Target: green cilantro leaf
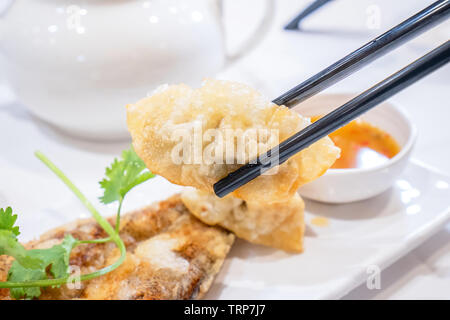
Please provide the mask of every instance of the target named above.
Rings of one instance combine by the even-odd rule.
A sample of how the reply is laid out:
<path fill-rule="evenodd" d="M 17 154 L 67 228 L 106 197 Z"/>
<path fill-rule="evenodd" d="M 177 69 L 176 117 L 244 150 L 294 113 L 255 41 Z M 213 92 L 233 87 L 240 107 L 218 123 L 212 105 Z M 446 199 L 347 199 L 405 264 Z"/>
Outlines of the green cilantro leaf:
<path fill-rule="evenodd" d="M 54 278 L 61 278 L 69 275 L 69 263 L 70 253 L 77 241 L 70 234 L 65 236 L 62 243 L 47 249 L 39 249 L 29 250 L 30 255 L 40 259 L 44 263 L 40 266 L 45 270 L 50 267 L 49 271 Z"/>
<path fill-rule="evenodd" d="M 77 242 L 71 235 L 66 235 L 62 243 L 47 249 L 40 249 L 26 250 L 24 246 L 18 241 L 17 237 L 19 234 L 19 228 L 14 225 L 17 219 L 17 215 L 13 215 L 12 209 L 9 207 L 5 210 L 0 208 L 0 255 L 4 254 L 14 257 L 15 260 L 9 270 L 8 275 L 8 281 L 13 282 L 25 282 L 35 280 L 43 280 L 53 278 L 60 278 L 69 276 L 69 260 L 70 252 Z M 39 287 L 17 287 L 10 289 L 11 295 L 17 299 L 24 297 L 28 299 L 34 298 L 40 296 L 41 292 Z"/>
<path fill-rule="evenodd" d="M 24 268 L 21 264 L 16 261 L 14 261 L 8 273 L 8 281 L 20 282 L 24 282 L 36 280 L 46 279 L 46 272 L 41 269 L 30 269 Z M 39 297 L 41 293 L 40 287 L 17 287 L 10 289 L 10 295 L 15 299 L 23 299 L 21 298 L 31 299 Z"/>
<path fill-rule="evenodd" d="M 11 207 L 7 207 L 6 209 L 0 208 L 0 230 L 7 230 L 11 232 L 16 236 L 20 234 L 18 226 L 14 226 L 15 223 L 17 219 L 17 215 L 13 215 L 13 212 Z"/>
<path fill-rule="evenodd" d="M 8 255 L 13 257 L 23 265 L 27 267 L 36 267 L 40 262 L 39 260 L 31 257 L 27 255 L 27 251 L 18 241 L 17 237 L 20 233 L 19 231 L 19 227 L 13 225 L 17 219 L 17 215 L 13 215 L 12 207 L 7 207 L 6 209 L 0 208 L 0 255 Z"/>
<path fill-rule="evenodd" d="M 0 255 L 8 255 L 13 257 L 23 265 L 30 268 L 36 267 L 40 264 L 40 260 L 29 256 L 26 249 L 19 243 L 17 239 L 13 233 L 8 231 L 0 230 Z"/>
<path fill-rule="evenodd" d="M 106 169 L 106 177 L 99 183 L 104 190 L 104 195 L 100 199 L 102 203 L 107 204 L 116 201 L 121 201 L 124 197 L 126 193 L 134 187 L 154 177 L 155 175 L 146 169 L 146 165 L 139 157 L 131 147 L 129 150 L 124 150 L 122 153 L 122 160 L 115 159 L 111 166 Z"/>
<path fill-rule="evenodd" d="M 70 235 L 66 235 L 62 243 L 47 249 L 40 249 L 26 250 L 28 257 L 41 261 L 38 265 L 32 268 L 28 268 L 22 265 L 18 260 L 14 261 L 8 273 L 8 281 L 13 282 L 23 282 L 35 280 L 41 280 L 66 277 L 70 275 L 69 268 L 69 257 L 71 251 L 78 241 Z M 19 287 L 10 289 L 11 295 L 16 299 L 24 298 L 31 299 L 40 296 L 41 292 L 39 287 Z"/>

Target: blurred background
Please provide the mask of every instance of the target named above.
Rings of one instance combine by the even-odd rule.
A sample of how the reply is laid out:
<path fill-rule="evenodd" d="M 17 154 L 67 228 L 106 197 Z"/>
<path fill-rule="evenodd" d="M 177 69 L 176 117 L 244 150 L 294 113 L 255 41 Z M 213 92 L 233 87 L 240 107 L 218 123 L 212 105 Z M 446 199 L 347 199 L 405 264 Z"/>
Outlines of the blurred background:
<path fill-rule="evenodd" d="M 168 0 L 70 0 L 0 0 L 0 121 L 2 128 L 0 138 L 0 168 L 14 165 L 17 170 L 25 168 L 41 172 L 42 168 L 27 160 L 37 146 L 44 145 L 51 153 L 56 154 L 71 167 L 90 167 L 98 171 L 129 142 L 125 124 L 125 104 L 134 102 L 152 92 L 159 84 L 184 82 L 196 86 L 205 76 L 246 82 L 270 98 L 274 98 L 433 2 L 426 0 L 333 0 L 304 19 L 296 30 L 285 30 L 284 26 L 313 1 L 299 0 L 243 0 L 239 1 L 197 0 L 182 1 Z M 450 116 L 450 75 L 448 65 L 392 98 L 408 112 L 420 131 L 413 157 L 450 174 L 450 132 L 447 127 Z M 448 298 L 450 285 L 450 225 L 445 230 L 382 273 L 388 285 L 381 290 L 371 290 L 361 287 L 350 293 L 346 298 L 416 298 L 425 297 Z M 450 33 L 450 22 L 447 21 L 383 57 L 326 91 L 331 92 L 359 93 L 446 41 Z M 89 177 L 91 170 L 78 170 L 79 177 Z M 9 179 L 4 171 L 0 178 Z M 102 159 L 93 164 L 93 159 Z"/>

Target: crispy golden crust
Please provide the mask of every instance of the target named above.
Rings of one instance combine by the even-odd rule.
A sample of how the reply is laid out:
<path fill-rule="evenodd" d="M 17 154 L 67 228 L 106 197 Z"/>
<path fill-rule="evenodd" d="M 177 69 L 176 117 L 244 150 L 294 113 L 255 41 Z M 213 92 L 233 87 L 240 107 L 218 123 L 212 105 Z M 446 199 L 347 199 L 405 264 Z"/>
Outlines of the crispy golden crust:
<path fill-rule="evenodd" d="M 304 203 L 300 196 L 296 193 L 290 200 L 281 202 L 266 204 L 267 203 L 245 201 L 230 195 L 224 198 L 219 198 L 213 194 L 193 189 L 187 189 L 182 194 L 182 200 L 191 213 L 205 223 L 211 225 L 219 225 L 233 232 L 239 237 L 253 243 L 260 244 L 288 251 L 297 252 L 303 252 L 303 238 L 305 226 L 304 221 Z"/>
<path fill-rule="evenodd" d="M 80 287 L 70 289 L 66 286 L 56 289 L 46 288 L 39 299 L 200 299 L 207 291 L 220 268 L 234 240 L 235 236 L 222 229 L 207 226 L 191 215 L 180 199 L 179 194 L 154 205 L 123 215 L 120 228 L 120 235 L 127 247 L 127 257 L 125 262 L 117 269 L 103 276 L 89 281 L 81 282 Z M 71 252 L 70 265 L 79 267 L 82 274 L 93 271 L 111 264 L 118 258 L 119 252 L 113 243 L 91 244 L 80 245 Z M 107 235 L 93 219 L 79 221 L 52 230 L 42 235 L 38 240 L 27 243 L 26 248 L 45 248 L 59 243 L 66 234 L 70 234 L 79 239 L 97 239 Z M 6 256 L 0 256 L 0 281 L 5 281 L 12 259 Z M 0 299 L 10 299 L 9 289 L 0 289 Z M 113 218 L 109 221 L 113 225 Z"/>
<path fill-rule="evenodd" d="M 309 120 L 284 106 L 278 106 L 267 100 L 256 91 L 245 85 L 228 81 L 207 80 L 199 89 L 193 89 L 185 85 L 174 85 L 159 88 L 152 96 L 127 106 L 127 124 L 133 140 L 134 149 L 144 161 L 150 170 L 176 184 L 194 187 L 207 192 L 213 192 L 213 184 L 251 159 L 286 139 L 309 124 Z M 339 150 L 327 136 L 291 158 L 279 167 L 276 174 L 261 176 L 243 186 L 234 192 L 235 196 L 246 200 L 270 202 L 277 202 L 286 200 L 293 196 L 299 186 L 319 177 L 331 166 L 339 155 Z M 236 135 L 236 140 L 231 140 L 236 151 L 229 156 L 221 146 L 219 136 L 228 143 L 226 136 L 231 128 Z M 192 140 L 185 144 L 198 150 L 180 148 L 181 140 L 192 135 Z M 238 155 L 238 139 L 244 137 L 244 151 Z M 269 134 L 252 136 L 251 132 L 263 129 Z M 204 158 L 214 153 L 210 163 Z M 205 136 L 207 132 L 213 132 L 218 136 Z M 219 159 L 228 161 L 220 163 L 215 157 L 219 155 Z M 184 159 L 176 159 L 181 153 Z M 200 136 L 195 137 L 195 132 L 200 132 Z"/>

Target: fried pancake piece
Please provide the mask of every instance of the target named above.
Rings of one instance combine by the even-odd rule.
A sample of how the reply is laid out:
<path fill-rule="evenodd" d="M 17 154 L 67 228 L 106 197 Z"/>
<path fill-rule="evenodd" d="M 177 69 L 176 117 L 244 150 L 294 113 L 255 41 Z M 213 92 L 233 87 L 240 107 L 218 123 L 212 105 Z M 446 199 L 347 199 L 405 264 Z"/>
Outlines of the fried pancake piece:
<path fill-rule="evenodd" d="M 120 227 L 120 234 L 127 248 L 127 256 L 125 262 L 117 269 L 103 276 L 87 281 L 81 282 L 79 288 L 70 288 L 64 285 L 59 288 L 44 288 L 40 299 L 140 299 L 144 300 L 157 299 L 199 299 L 206 293 L 229 251 L 234 240 L 234 235 L 220 228 L 207 226 L 191 215 L 180 199 L 179 194 L 168 199 L 145 208 L 123 215 Z M 77 247 L 71 252 L 70 263 L 72 267 L 79 267 L 82 274 L 94 271 L 111 264 L 119 257 L 119 251 L 112 242 L 105 244 L 85 244 Z M 101 227 L 92 219 L 76 221 L 43 234 L 39 239 L 26 244 L 27 249 L 40 248 L 47 248 L 60 243 L 65 235 L 69 234 L 79 239 L 95 239 L 107 236 Z M 13 259 L 7 256 L 0 256 L 0 281 L 6 281 L 7 273 Z M 0 299 L 10 299 L 9 289 L 0 289 Z M 114 219 L 110 218 L 109 222 L 113 225 Z"/>
<path fill-rule="evenodd" d="M 189 188 L 182 192 L 182 200 L 191 213 L 205 223 L 211 225 L 219 225 L 233 232 L 239 237 L 253 243 L 260 244 L 292 252 L 303 252 L 303 237 L 305 228 L 304 219 L 304 203 L 300 196 L 296 193 L 287 201 L 269 204 L 258 202 L 246 201 L 229 195 L 223 198 L 219 198 L 213 194 L 191 188 Z"/>
<path fill-rule="evenodd" d="M 134 149 L 150 170 L 176 184 L 194 187 L 207 192 L 213 192 L 213 184 L 256 156 L 268 150 L 308 125 L 310 121 L 284 106 L 278 106 L 272 103 L 255 90 L 243 84 L 229 81 L 205 80 L 201 88 L 193 89 L 183 84 L 159 87 L 151 96 L 127 106 L 127 124 L 132 137 Z M 286 200 L 294 195 L 299 186 L 317 178 L 325 172 L 339 156 L 339 150 L 327 136 L 299 153 L 278 167 L 277 174 L 263 175 L 236 190 L 233 195 L 245 200 L 275 202 Z M 226 148 L 221 147 L 224 141 L 234 143 L 234 150 L 238 151 L 238 139 L 245 137 L 242 152 L 226 153 Z M 183 144 L 179 141 L 189 135 L 191 140 L 184 144 L 193 148 L 179 148 Z M 235 130 L 236 136 L 233 140 L 227 139 L 229 129 Z M 260 130 L 257 135 L 252 135 L 256 129 Z M 267 134 L 258 134 L 264 130 Z"/>

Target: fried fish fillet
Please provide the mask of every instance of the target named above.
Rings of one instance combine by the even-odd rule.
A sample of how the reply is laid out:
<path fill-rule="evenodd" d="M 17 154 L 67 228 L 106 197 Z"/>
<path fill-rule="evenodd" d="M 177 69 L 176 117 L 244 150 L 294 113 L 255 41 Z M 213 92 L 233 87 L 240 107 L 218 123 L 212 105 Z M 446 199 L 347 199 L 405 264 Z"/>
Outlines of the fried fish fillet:
<path fill-rule="evenodd" d="M 127 256 L 125 262 L 117 269 L 103 276 L 87 281 L 81 282 L 79 288 L 70 288 L 64 285 L 59 288 L 45 288 L 40 299 L 198 299 L 206 293 L 229 251 L 234 240 L 234 235 L 220 228 L 207 226 L 192 216 L 180 200 L 180 196 L 176 195 L 166 200 L 140 210 L 123 215 L 120 227 L 120 234 L 127 248 Z M 82 274 L 91 272 L 111 264 L 119 257 L 119 251 L 112 242 L 105 244 L 85 244 L 77 247 L 71 252 L 70 265 L 79 267 Z M 47 248 L 60 243 L 65 235 L 69 234 L 80 239 L 95 239 L 107 236 L 101 227 L 92 219 L 74 221 L 74 223 L 57 228 L 42 235 L 39 240 L 28 242 L 26 248 Z M 6 280 L 8 270 L 12 262 L 12 258 L 0 255 L 0 281 Z M 0 299 L 10 299 L 9 289 L 0 289 Z M 113 225 L 113 218 L 109 221 Z"/>
<path fill-rule="evenodd" d="M 229 195 L 223 198 L 219 198 L 213 194 L 191 188 L 188 188 L 182 194 L 182 200 L 191 213 L 205 223 L 211 225 L 219 225 L 233 232 L 239 237 L 253 243 L 260 244 L 273 247 L 287 251 L 300 252 L 303 250 L 303 237 L 305 228 L 304 219 L 304 203 L 300 196 L 296 193 L 287 201 L 269 204 L 258 202 L 246 201 Z"/>
<path fill-rule="evenodd" d="M 229 81 L 205 80 L 201 88 L 193 89 L 185 85 L 160 86 L 151 96 L 127 106 L 127 124 L 133 140 L 134 149 L 144 161 L 150 170 L 176 184 L 194 187 L 211 193 L 213 184 L 248 161 L 273 147 L 308 125 L 310 121 L 284 106 L 278 106 L 272 103 L 255 90 L 243 84 Z M 325 172 L 339 156 L 339 150 L 327 136 L 299 153 L 278 167 L 277 174 L 261 176 L 234 191 L 234 196 L 247 200 L 270 202 L 277 202 L 287 200 L 294 195 L 299 186 L 317 178 Z M 187 135 L 191 138 L 182 141 Z"/>

